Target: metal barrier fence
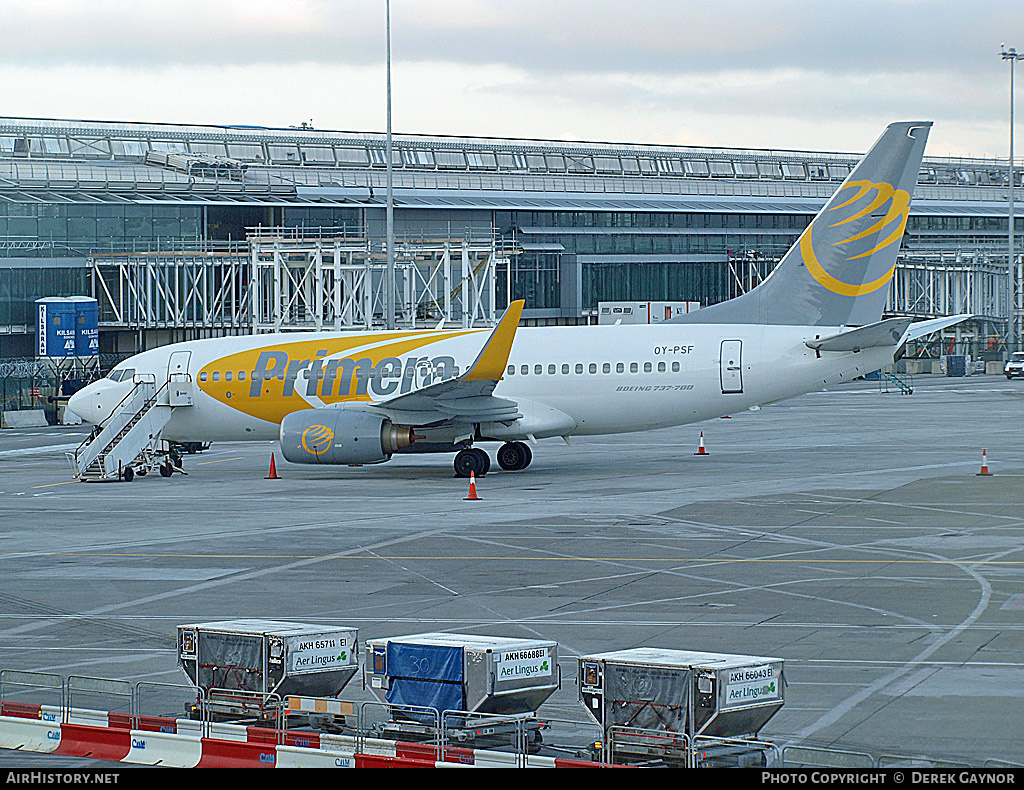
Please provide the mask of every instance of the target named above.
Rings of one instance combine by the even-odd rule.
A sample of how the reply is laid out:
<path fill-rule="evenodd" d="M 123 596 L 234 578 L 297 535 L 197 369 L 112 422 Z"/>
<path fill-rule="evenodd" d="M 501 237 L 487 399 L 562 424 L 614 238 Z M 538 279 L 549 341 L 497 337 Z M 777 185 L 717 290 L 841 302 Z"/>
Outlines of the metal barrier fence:
<path fill-rule="evenodd" d="M 441 714 L 434 708 L 411 705 L 397 705 L 374 700 L 361 702 L 357 707 L 357 718 L 355 724 L 355 735 L 357 739 L 357 752 L 366 748 L 366 740 L 372 738 L 386 738 L 389 730 L 388 725 L 396 719 L 406 719 L 409 724 L 404 736 L 409 737 L 418 736 L 418 741 L 440 752 L 443 743 L 442 736 Z"/>
<path fill-rule="evenodd" d="M 749 738 L 730 738 L 703 736 L 695 736 L 693 742 L 691 767 L 739 767 L 774 768 L 781 767 L 782 761 L 781 749 L 773 742 Z"/>
<path fill-rule="evenodd" d="M 65 709 L 65 685 L 62 677 L 54 674 L 12 670 L 0 670 L 0 710 L 21 705 L 42 704 L 50 707 L 59 713 L 62 723 Z M 31 694 L 31 699 L 26 698 Z"/>
<path fill-rule="evenodd" d="M 495 715 L 394 704 L 374 700 L 352 703 L 333 698 L 301 698 L 336 713 L 324 715 L 297 710 L 290 705 L 297 698 L 227 689 L 210 689 L 208 694 L 193 686 L 145 681 L 138 682 L 74 675 L 64 678 L 56 674 L 5 669 L 0 671 L 0 716 L 25 717 L 27 713 L 57 724 L 86 724 L 163 732 L 181 731 L 182 718 L 196 720 L 193 731 L 205 738 L 224 737 L 217 728 L 220 723 L 251 725 L 267 743 L 306 745 L 310 728 L 349 737 L 356 753 L 382 754 L 382 742 L 401 741 L 405 752 L 424 760 L 458 763 L 485 760 L 486 764 L 528 768 L 531 756 L 543 750 L 568 759 L 633 766 L 876 769 L 901 768 L 956 769 L 978 768 L 1024 768 L 1023 763 L 991 758 L 982 762 L 915 755 L 880 754 L 812 745 L 779 746 L 773 742 L 751 738 L 688 737 L 683 733 L 618 726 L 609 728 L 602 739 L 600 726 L 590 722 L 529 715 Z"/>
<path fill-rule="evenodd" d="M 878 756 L 875 767 L 880 769 L 901 768 L 952 769 L 967 769 L 973 767 L 967 763 L 919 756 L 905 756 L 884 754 Z"/>
<path fill-rule="evenodd" d="M 688 738 L 685 734 L 666 731 L 616 725 L 608 728 L 603 747 L 602 762 L 646 766 L 691 767 L 693 761 Z"/>
<path fill-rule="evenodd" d="M 853 769 L 876 768 L 876 759 L 868 753 L 810 746 L 787 746 L 782 749 L 781 755 L 783 767 L 790 768 L 830 768 Z"/>

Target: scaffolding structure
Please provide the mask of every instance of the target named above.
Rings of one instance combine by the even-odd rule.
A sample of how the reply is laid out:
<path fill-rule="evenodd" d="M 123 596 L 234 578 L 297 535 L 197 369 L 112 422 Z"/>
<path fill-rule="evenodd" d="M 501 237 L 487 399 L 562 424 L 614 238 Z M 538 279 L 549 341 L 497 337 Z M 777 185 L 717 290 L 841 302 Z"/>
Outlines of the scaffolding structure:
<path fill-rule="evenodd" d="M 248 237 L 251 262 L 251 328 L 254 333 L 352 328 L 371 329 L 386 324 L 386 247 L 378 241 L 339 235 L 332 228 L 256 228 Z M 512 249 L 494 235 L 466 234 L 458 238 L 404 239 L 395 242 L 396 322 L 402 328 L 445 326 L 492 326 L 495 322 L 495 272 L 507 266 Z"/>
<path fill-rule="evenodd" d="M 891 286 L 887 313 L 928 318 L 960 314 L 971 314 L 975 320 L 986 320 L 1005 326 L 1007 313 L 1007 281 L 1005 257 L 985 252 L 952 252 L 913 252 L 900 255 Z"/>
<path fill-rule="evenodd" d="M 885 315 L 913 316 L 921 319 L 961 314 L 971 314 L 974 321 L 986 321 L 1005 328 L 1007 311 L 1007 281 L 1005 259 L 1001 254 L 978 251 L 935 252 L 925 251 L 904 251 L 898 256 L 885 309 Z M 730 296 L 734 297 L 746 292 L 763 282 L 781 259 L 751 251 L 729 256 Z M 1023 308 L 1018 308 L 1015 312 L 1016 337 L 1021 340 Z"/>
<path fill-rule="evenodd" d="M 134 330 L 169 329 L 186 330 L 191 336 L 312 330 L 373 329 L 385 323 L 385 249 L 381 242 L 343 234 L 338 228 L 252 228 L 247 251 L 194 251 L 108 254 L 89 257 L 93 295 L 98 301 L 102 328 Z M 499 268 L 507 272 L 514 246 L 492 235 L 464 233 L 461 237 L 396 240 L 396 317 L 400 328 L 447 326 L 493 326 L 496 312 L 495 275 Z"/>
<path fill-rule="evenodd" d="M 92 296 L 98 300 L 100 325 L 105 328 L 137 330 L 160 329 L 208 330 L 220 334 L 246 328 L 249 322 L 249 260 L 247 254 L 238 252 L 186 251 L 178 252 L 122 253 L 89 257 L 92 280 Z"/>

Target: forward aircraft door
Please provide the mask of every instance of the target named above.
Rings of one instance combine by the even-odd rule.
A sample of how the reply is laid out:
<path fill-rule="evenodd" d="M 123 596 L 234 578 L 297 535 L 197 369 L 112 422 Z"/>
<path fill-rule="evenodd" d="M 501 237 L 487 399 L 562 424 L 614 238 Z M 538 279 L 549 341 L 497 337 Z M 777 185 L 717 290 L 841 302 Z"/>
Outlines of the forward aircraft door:
<path fill-rule="evenodd" d="M 739 340 L 724 340 L 721 344 L 720 367 L 722 393 L 743 393 L 741 356 L 743 343 Z"/>
<path fill-rule="evenodd" d="M 188 373 L 191 351 L 176 351 L 169 356 L 168 365 L 168 372 L 167 404 L 173 407 L 186 406 L 194 406 L 194 400 L 193 383 Z"/>
<path fill-rule="evenodd" d="M 176 351 L 170 355 L 168 363 L 168 380 L 175 374 L 187 375 L 190 359 L 191 351 Z"/>

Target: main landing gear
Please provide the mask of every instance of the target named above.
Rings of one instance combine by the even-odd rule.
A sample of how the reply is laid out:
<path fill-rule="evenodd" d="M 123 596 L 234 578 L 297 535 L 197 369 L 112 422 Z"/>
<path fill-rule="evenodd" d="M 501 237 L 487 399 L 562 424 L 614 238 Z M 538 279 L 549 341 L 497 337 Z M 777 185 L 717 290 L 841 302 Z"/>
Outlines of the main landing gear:
<path fill-rule="evenodd" d="M 484 450 L 477 448 L 470 448 L 459 451 L 456 455 L 454 461 L 455 477 L 469 478 L 472 474 L 477 477 L 485 476 L 490 467 L 490 458 Z"/>
<path fill-rule="evenodd" d="M 519 442 L 507 442 L 499 448 L 496 455 L 496 459 L 500 467 L 507 471 L 519 471 L 524 469 L 529 466 L 532 460 L 532 451 L 527 443 Z"/>
<path fill-rule="evenodd" d="M 490 469 L 490 458 L 484 450 L 477 448 L 468 448 L 460 451 L 455 455 L 454 466 L 456 477 L 470 477 L 471 473 L 476 477 L 484 477 Z M 499 466 L 505 471 L 519 471 L 526 468 L 532 462 L 532 452 L 529 446 L 522 442 L 507 442 L 498 449 L 496 457 Z"/>

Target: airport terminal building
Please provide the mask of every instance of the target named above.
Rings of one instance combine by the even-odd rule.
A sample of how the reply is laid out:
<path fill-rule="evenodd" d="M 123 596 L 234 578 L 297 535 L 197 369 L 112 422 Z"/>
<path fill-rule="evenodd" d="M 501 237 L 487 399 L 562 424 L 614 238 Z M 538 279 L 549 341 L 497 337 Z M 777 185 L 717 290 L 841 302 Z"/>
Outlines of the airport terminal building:
<path fill-rule="evenodd" d="M 380 277 L 385 235 L 386 149 L 383 134 L 333 131 L 0 118 L 0 358 L 32 357 L 36 298 L 83 295 L 99 300 L 101 353 L 122 355 L 166 342 L 227 333 L 382 324 Z M 625 300 L 722 301 L 745 291 L 763 279 L 857 162 L 860 154 L 434 136 L 395 134 L 392 158 L 399 299 L 406 324 L 444 318 L 471 323 L 493 317 L 512 298 L 526 298 L 526 320 L 535 323 L 592 322 L 599 302 Z M 949 334 L 963 354 L 1003 353 L 1007 310 L 1007 167 L 994 159 L 924 159 L 900 257 L 890 288 L 888 313 L 924 317 L 969 312 L 977 318 Z"/>

